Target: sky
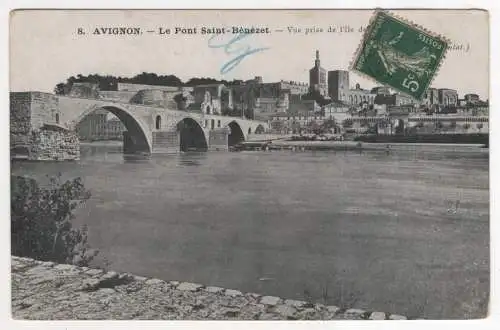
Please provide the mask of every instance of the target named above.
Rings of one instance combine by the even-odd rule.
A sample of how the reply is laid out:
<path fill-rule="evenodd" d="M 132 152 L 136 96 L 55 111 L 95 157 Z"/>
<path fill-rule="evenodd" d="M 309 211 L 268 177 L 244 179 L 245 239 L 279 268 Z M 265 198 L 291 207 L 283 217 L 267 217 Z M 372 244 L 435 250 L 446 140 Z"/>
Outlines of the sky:
<path fill-rule="evenodd" d="M 73 75 L 104 74 L 130 77 L 142 72 L 153 72 L 159 74 L 173 74 L 186 81 L 193 77 L 209 77 L 228 80 L 237 79 L 247 80 L 260 75 L 265 82 L 274 82 L 282 79 L 308 83 L 308 71 L 314 64 L 315 51 L 319 49 L 322 68 L 327 70 L 348 69 L 362 38 L 361 27 L 365 27 L 373 14 L 373 10 L 256 10 L 246 11 L 224 10 L 201 10 L 197 11 L 167 10 L 28 10 L 11 13 L 10 32 L 10 90 L 53 92 L 54 86 Z M 466 93 L 478 93 L 482 99 L 489 99 L 489 30 L 488 13 L 476 10 L 398 10 L 392 12 L 447 38 L 459 48 L 448 52 L 432 84 L 433 87 L 457 89 L 461 98 Z M 234 42 L 226 51 L 224 47 L 213 47 L 230 42 L 231 35 L 220 36 L 210 40 L 211 34 L 201 34 L 202 27 L 208 28 L 233 26 L 267 28 L 273 31 L 269 34 L 255 34 Z M 142 35 L 94 35 L 95 28 L 136 27 L 141 29 Z M 371 88 L 378 84 L 351 72 L 350 81 L 352 88 L 358 82 L 362 88 Z M 242 46 L 252 52 L 231 68 L 231 61 Z M 175 28 L 196 28 L 197 34 L 175 34 Z M 349 32 L 338 32 L 340 27 L 349 25 Z M 288 28 L 299 28 L 301 32 L 289 33 Z M 159 34 L 165 31 L 171 28 L 171 34 Z M 336 28 L 336 32 L 328 32 L 329 27 Z M 86 33 L 78 34 L 78 27 Z"/>

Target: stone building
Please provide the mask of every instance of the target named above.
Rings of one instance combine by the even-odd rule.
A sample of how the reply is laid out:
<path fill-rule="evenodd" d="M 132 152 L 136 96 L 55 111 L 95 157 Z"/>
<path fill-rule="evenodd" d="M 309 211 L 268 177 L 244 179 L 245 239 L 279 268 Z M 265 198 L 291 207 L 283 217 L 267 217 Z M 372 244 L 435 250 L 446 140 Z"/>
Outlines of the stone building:
<path fill-rule="evenodd" d="M 26 133 L 31 130 L 40 129 L 45 123 L 50 124 L 59 124 L 61 114 L 58 107 L 58 99 L 56 95 L 40 92 L 10 92 L 10 122 L 11 132 L 18 133 Z"/>
<path fill-rule="evenodd" d="M 118 118 L 104 110 L 96 110 L 85 117 L 76 127 L 76 131 L 80 140 L 88 141 L 109 140 L 122 140 L 123 136 L 123 133 L 126 129 L 122 122 Z"/>
<path fill-rule="evenodd" d="M 362 89 L 359 84 L 360 83 L 356 84 L 355 88 L 349 90 L 348 103 L 354 105 L 360 105 L 364 106 L 369 105 L 373 105 L 375 100 L 376 94 L 372 93 L 370 90 Z"/>
<path fill-rule="evenodd" d="M 428 107 L 439 104 L 439 97 L 438 90 L 435 88 L 428 88 L 428 90 L 424 93 L 423 98 L 422 102 L 421 100 L 421 105 Z"/>
<path fill-rule="evenodd" d="M 10 142 L 11 158 L 20 158 L 32 160 L 74 160 L 79 159 L 80 153 L 77 135 L 60 125 L 60 112 L 58 106 L 58 99 L 55 95 L 39 92 L 10 92 Z"/>
<path fill-rule="evenodd" d="M 280 85 L 280 89 L 284 90 L 288 90 L 291 95 L 303 95 L 308 93 L 309 91 L 309 84 L 300 82 L 292 81 L 286 81 L 282 80 L 276 84 Z"/>
<path fill-rule="evenodd" d="M 102 140 L 106 138 L 106 128 L 107 122 L 108 112 L 104 110 L 95 110 L 83 118 L 76 126 L 76 131 L 78 135 L 81 140 L 91 141 L 96 140 Z"/>
<path fill-rule="evenodd" d="M 316 50 L 316 57 L 314 67 L 309 70 L 309 79 L 310 91 L 318 91 L 321 95 L 326 97 L 328 94 L 327 78 L 325 69 L 321 67 L 320 62 L 319 52 L 320 51 Z"/>
<path fill-rule="evenodd" d="M 224 84 L 209 84 L 205 85 L 198 85 L 194 87 L 192 93 L 194 100 L 195 101 L 186 108 L 190 110 L 200 111 L 206 114 L 215 114 L 220 115 L 225 109 L 233 109 L 233 93 L 231 89 L 226 87 Z"/>
<path fill-rule="evenodd" d="M 297 113 L 293 114 L 287 113 L 276 113 L 271 116 L 270 121 L 270 128 L 273 133 L 286 134 L 294 133 L 295 134 L 300 133 L 302 129 L 308 127 L 311 123 L 322 124 L 325 119 L 320 113 L 312 114 L 314 113 Z"/>
<path fill-rule="evenodd" d="M 395 93 L 387 95 L 381 94 L 376 95 L 375 100 L 374 98 L 374 103 L 378 105 L 396 106 L 400 106 L 409 105 L 416 106 L 416 103 L 414 99 L 401 93 Z"/>
<path fill-rule="evenodd" d="M 317 113 L 321 111 L 321 108 L 315 100 L 301 100 L 299 101 L 290 103 L 288 111 L 289 114 L 312 114 Z"/>
<path fill-rule="evenodd" d="M 254 105 L 254 109 L 256 114 L 265 114 L 281 112 L 287 111 L 289 108 L 289 93 L 284 93 L 278 97 L 260 97 L 255 99 Z"/>
<path fill-rule="evenodd" d="M 371 89 L 371 93 L 377 95 L 390 95 L 391 93 L 391 91 L 389 87 L 383 86 L 378 86 Z"/>
<path fill-rule="evenodd" d="M 350 106 L 347 104 L 343 102 L 339 101 L 332 101 L 332 102 L 322 107 L 322 114 L 324 118 L 334 120 L 338 123 L 342 123 L 347 118 L 351 117 L 351 115 L 349 111 Z"/>
<path fill-rule="evenodd" d="M 335 70 L 328 72 L 328 93 L 331 99 L 335 101 L 342 101 L 347 102 L 349 98 L 350 81 L 349 80 L 349 72 L 344 70 Z"/>
<path fill-rule="evenodd" d="M 438 96 L 439 104 L 445 106 L 457 106 L 458 104 L 458 94 L 456 90 L 445 88 L 440 88 L 442 89 L 438 89 Z"/>
<path fill-rule="evenodd" d="M 192 93 L 195 88 L 184 86 L 180 87 L 172 86 L 146 85 L 142 84 L 122 83 L 117 83 L 117 91 L 100 91 L 99 95 L 101 99 L 107 99 L 117 101 L 158 107 L 162 107 L 170 109 L 186 110 L 191 104 L 195 103 L 195 99 Z"/>
<path fill-rule="evenodd" d="M 478 94 L 474 94 L 470 93 L 464 95 L 464 99 L 467 105 L 468 104 L 477 104 L 481 102 L 480 98 Z"/>
<path fill-rule="evenodd" d="M 106 123 L 106 132 L 105 134 L 107 139 L 114 140 L 122 140 L 123 138 L 123 133 L 126 129 L 122 122 L 116 117 L 113 116 L 113 118 L 108 119 Z"/>
<path fill-rule="evenodd" d="M 69 92 L 68 96 L 72 97 L 97 99 L 99 96 L 99 85 L 95 83 L 85 82 L 75 82 L 77 83 L 73 83 Z"/>
<path fill-rule="evenodd" d="M 374 100 L 376 95 L 373 91 L 362 89 L 358 83 L 354 89 L 350 88 L 350 84 L 349 71 L 341 70 L 334 70 L 328 72 L 328 92 L 331 99 L 335 101 L 339 101 L 353 105 L 361 105 L 366 104 L 370 105 L 374 104 Z"/>
<path fill-rule="evenodd" d="M 290 104 L 299 102 L 302 95 L 307 94 L 309 88 L 308 84 L 299 82 L 282 80 L 278 82 L 264 83 L 262 77 L 258 76 L 253 79 L 245 81 L 242 85 L 229 86 L 228 88 L 232 90 L 233 96 L 233 104 L 234 108 L 243 111 L 250 109 L 254 112 L 255 116 L 270 114 L 289 111 Z"/>

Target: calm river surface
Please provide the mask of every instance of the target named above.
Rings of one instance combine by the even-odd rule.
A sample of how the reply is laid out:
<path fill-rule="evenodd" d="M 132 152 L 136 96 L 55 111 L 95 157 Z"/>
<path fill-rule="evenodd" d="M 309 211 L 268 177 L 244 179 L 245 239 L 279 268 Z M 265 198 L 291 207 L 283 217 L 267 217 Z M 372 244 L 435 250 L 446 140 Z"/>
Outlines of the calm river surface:
<path fill-rule="evenodd" d="M 85 207 L 77 211 L 76 225 L 89 225 L 90 245 L 100 250 L 99 265 L 107 260 L 109 269 L 170 280 L 188 281 L 295 299 L 310 299 L 322 303 L 402 314 L 412 317 L 441 318 L 480 317 L 486 314 L 489 284 L 489 185 L 487 152 L 446 153 L 428 146 L 424 151 L 409 151 L 388 155 L 378 152 L 284 152 L 200 153 L 158 156 L 143 160 L 124 160 L 119 146 L 82 146 L 82 160 L 75 163 L 12 163 L 12 172 L 39 178 L 60 172 L 64 178 L 82 177 L 92 196 Z"/>

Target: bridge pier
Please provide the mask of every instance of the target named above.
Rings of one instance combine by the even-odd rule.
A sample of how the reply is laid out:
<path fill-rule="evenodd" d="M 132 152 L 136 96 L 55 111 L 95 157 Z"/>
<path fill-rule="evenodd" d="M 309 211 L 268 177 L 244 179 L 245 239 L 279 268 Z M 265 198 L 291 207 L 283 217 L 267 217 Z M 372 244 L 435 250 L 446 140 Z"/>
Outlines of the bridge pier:
<path fill-rule="evenodd" d="M 146 142 L 142 140 L 131 134 L 127 131 L 123 131 L 123 153 L 126 154 L 136 154 L 140 153 L 145 154 L 149 154 L 150 152 L 149 147 Z"/>
<path fill-rule="evenodd" d="M 152 132 L 152 154 L 167 153 L 180 153 L 180 133 L 176 128 L 171 130 Z"/>
<path fill-rule="evenodd" d="M 209 135 L 208 148 L 209 151 L 226 151 L 230 148 L 228 148 L 229 136 L 230 131 L 227 127 L 225 128 L 217 128 L 209 131 Z"/>

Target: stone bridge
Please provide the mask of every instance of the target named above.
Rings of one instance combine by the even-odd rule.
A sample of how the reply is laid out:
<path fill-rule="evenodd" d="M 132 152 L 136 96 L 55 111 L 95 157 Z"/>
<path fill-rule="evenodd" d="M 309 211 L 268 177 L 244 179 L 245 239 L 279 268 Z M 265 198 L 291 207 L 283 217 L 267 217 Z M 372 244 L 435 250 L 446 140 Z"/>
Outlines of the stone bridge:
<path fill-rule="evenodd" d="M 134 104 L 105 100 L 80 98 L 64 96 L 58 96 L 59 124 L 71 130 L 75 129 L 77 124 L 89 114 L 98 109 L 109 111 L 121 120 L 127 130 L 124 134 L 124 153 L 144 153 L 148 154 L 161 153 L 167 153 L 192 150 L 227 150 L 231 146 L 244 141 L 252 134 L 261 134 L 268 130 L 268 124 L 264 122 L 244 119 L 239 117 L 233 117 L 205 114 L 201 112 L 191 112 Z"/>

